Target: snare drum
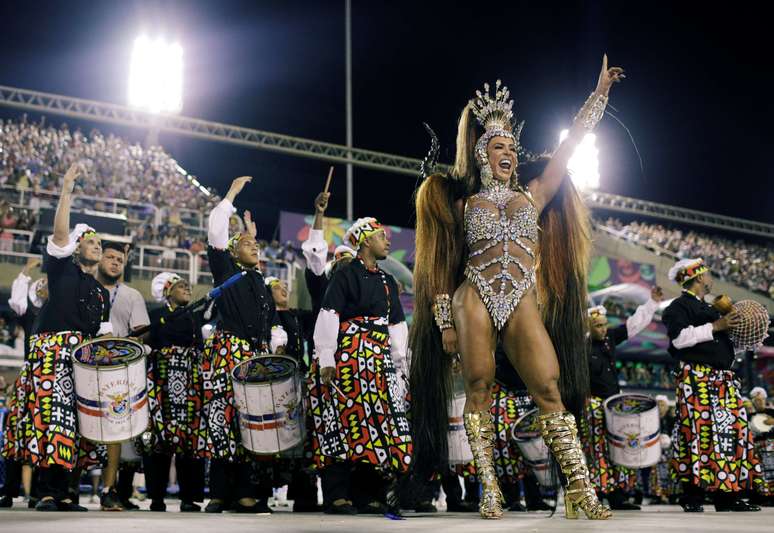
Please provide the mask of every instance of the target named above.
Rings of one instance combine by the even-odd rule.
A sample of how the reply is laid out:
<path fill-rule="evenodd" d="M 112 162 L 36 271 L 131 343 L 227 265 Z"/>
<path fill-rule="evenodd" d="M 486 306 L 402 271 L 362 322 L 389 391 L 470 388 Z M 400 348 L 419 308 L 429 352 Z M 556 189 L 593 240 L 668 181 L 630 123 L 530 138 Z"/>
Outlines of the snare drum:
<path fill-rule="evenodd" d="M 304 435 L 302 389 L 296 361 L 290 357 L 278 355 L 262 355 L 247 360 L 234 367 L 232 371 L 232 381 L 235 405 L 238 413 L 241 438 L 243 447 L 256 454 L 265 455 L 287 452 L 296 448 L 303 443 Z"/>
<path fill-rule="evenodd" d="M 448 420 L 449 427 L 448 436 L 448 443 L 449 465 L 464 465 L 473 462 L 473 455 L 469 444 L 464 426 L 463 416 L 466 397 L 464 391 L 457 391 L 454 396 L 449 407 Z"/>
<path fill-rule="evenodd" d="M 512 437 L 521 451 L 526 463 L 532 470 L 540 485 L 547 487 L 553 487 L 549 458 L 550 454 L 549 450 L 542 437 L 538 428 L 538 409 L 536 408 L 528 412 L 518 419 L 514 425 L 512 432 Z"/>
<path fill-rule="evenodd" d="M 657 403 L 653 398 L 644 395 L 624 393 L 612 396 L 604 402 L 605 417 L 610 458 L 612 462 L 618 465 L 635 469 L 648 467 L 657 464 L 660 460 L 662 451 L 661 446 L 660 424 Z"/>
<path fill-rule="evenodd" d="M 100 337 L 80 343 L 72 353 L 79 433 L 87 439 L 101 443 L 115 443 L 130 440 L 146 430 L 149 422 L 144 345 L 132 339 L 113 337 Z"/>

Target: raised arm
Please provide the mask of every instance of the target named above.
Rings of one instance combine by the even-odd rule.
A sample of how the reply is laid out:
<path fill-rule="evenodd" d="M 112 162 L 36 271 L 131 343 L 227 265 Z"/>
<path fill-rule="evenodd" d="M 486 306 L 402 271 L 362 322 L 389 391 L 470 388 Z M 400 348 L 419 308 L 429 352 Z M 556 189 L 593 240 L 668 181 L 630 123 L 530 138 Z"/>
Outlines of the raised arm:
<path fill-rule="evenodd" d="M 242 176 L 234 180 L 225 198 L 214 208 L 210 214 L 208 224 L 208 241 L 209 245 L 216 249 L 223 250 L 227 247 L 229 237 L 228 233 L 229 229 L 229 218 L 234 212 L 233 203 L 236 197 L 242 190 L 247 183 L 251 182 L 252 177 L 246 176 Z"/>
<path fill-rule="evenodd" d="M 42 261 L 37 257 L 30 257 L 24 268 L 13 282 L 11 288 L 11 296 L 8 302 L 12 310 L 20 317 L 26 313 L 28 305 L 28 292 L 31 279 L 30 273 L 32 269 L 39 267 Z"/>
<path fill-rule="evenodd" d="M 324 240 L 323 227 L 324 214 L 328 204 L 330 193 L 322 192 L 315 198 L 315 217 L 307 240 L 302 243 L 302 251 L 310 271 L 317 276 L 321 276 L 325 268 L 328 250 L 328 243 Z"/>
<path fill-rule="evenodd" d="M 70 215 L 72 199 L 72 194 L 75 181 L 80 175 L 82 168 L 76 163 L 69 167 L 64 177 L 62 189 L 59 201 L 57 207 L 54 220 L 54 229 L 52 237 L 52 241 L 56 246 L 63 247 L 67 246 L 69 242 L 70 222 Z"/>
<path fill-rule="evenodd" d="M 610 89 L 614 83 L 619 82 L 625 77 L 623 69 L 619 67 L 608 68 L 607 58 L 604 54 L 601 71 L 595 91 L 591 94 L 576 116 L 566 139 L 560 144 L 540 177 L 531 182 L 529 187 L 538 207 L 541 211 L 554 197 L 567 174 L 567 165 L 577 146 L 586 134 L 593 130 L 602 117 L 606 106 Z"/>

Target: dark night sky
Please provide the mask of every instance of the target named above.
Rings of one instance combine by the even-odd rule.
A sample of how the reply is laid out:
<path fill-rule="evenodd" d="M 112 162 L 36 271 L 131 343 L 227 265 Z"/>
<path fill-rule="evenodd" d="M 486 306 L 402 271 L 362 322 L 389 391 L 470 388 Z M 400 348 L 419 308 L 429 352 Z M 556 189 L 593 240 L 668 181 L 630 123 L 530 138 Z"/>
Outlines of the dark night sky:
<path fill-rule="evenodd" d="M 761 8 L 741 3 L 718 9 L 705 2 L 501 2 L 382 2 L 353 0 L 354 145 L 358 147 L 422 158 L 429 143 L 420 122 L 428 121 L 441 136 L 444 161 L 451 161 L 457 114 L 476 88 L 499 77 L 510 87 L 518 114 L 527 122 L 522 142 L 532 150 L 551 148 L 595 83 L 602 53 L 607 50 L 611 63 L 626 67 L 629 78 L 613 89 L 611 101 L 634 136 L 644 161 L 645 175 L 640 172 L 636 154 L 624 130 L 608 118 L 597 130 L 601 161 L 601 190 L 657 201 L 774 223 L 771 156 L 774 107 L 772 103 L 771 28 Z M 5 1 L 0 8 L 1 84 L 125 104 L 129 54 L 133 39 L 142 31 L 177 37 L 185 49 L 184 115 L 338 143 L 344 143 L 344 2 L 198 2 L 72 1 L 49 3 Z M 240 203 L 255 209 L 265 235 L 274 229 L 279 208 L 307 212 L 326 175 L 327 163 L 161 134 L 162 144 L 191 172 L 223 193 L 234 175 L 254 174 L 254 185 L 242 195 Z M 394 225 L 410 225 L 413 177 L 355 169 L 355 216 L 374 215 Z M 344 167 L 340 167 L 334 182 L 331 215 L 344 216 Z M 100 125 L 141 141 L 144 133 Z M 0 109 L 0 116 L 18 116 L 18 112 Z"/>

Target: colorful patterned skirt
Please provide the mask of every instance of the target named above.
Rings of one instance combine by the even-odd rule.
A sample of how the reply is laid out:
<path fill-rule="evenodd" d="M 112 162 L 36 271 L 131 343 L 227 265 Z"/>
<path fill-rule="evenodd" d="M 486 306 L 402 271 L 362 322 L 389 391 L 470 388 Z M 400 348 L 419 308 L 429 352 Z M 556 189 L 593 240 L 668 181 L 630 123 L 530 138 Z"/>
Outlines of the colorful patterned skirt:
<path fill-rule="evenodd" d="M 246 452 L 242 446 L 237 411 L 234 398 L 231 374 L 232 369 L 238 364 L 259 354 L 250 342 L 227 332 L 216 330 L 214 334 L 205 341 L 204 352 L 201 367 L 201 382 L 202 398 L 201 415 L 196 436 L 195 448 L 198 455 L 203 458 L 233 461 L 241 459 Z"/>
<path fill-rule="evenodd" d="M 312 419 L 312 435 L 315 463 L 319 469 L 334 460 L 369 463 L 384 471 L 403 472 L 408 470 L 412 455 L 412 444 L 406 404 L 406 388 L 396 373 L 391 356 L 387 321 L 383 318 L 357 317 L 341 322 L 338 339 L 339 349 L 335 352 L 336 372 L 334 383 L 339 390 L 321 383 L 319 361 L 313 361 L 308 376 L 309 402 Z"/>
<path fill-rule="evenodd" d="M 671 476 L 678 482 L 696 485 L 708 491 L 736 492 L 751 489 L 762 482 L 762 469 L 753 451 L 753 439 L 748 424 L 748 414 L 742 403 L 736 378 L 732 371 L 718 370 L 700 364 L 684 364 L 677 382 L 676 397 L 677 418 L 672 437 Z"/>
<path fill-rule="evenodd" d="M 492 405 L 490 410 L 494 419 L 495 431 L 494 463 L 498 480 L 504 484 L 515 484 L 529 471 L 518 446 L 511 436 L 517 419 L 536 407 L 531 397 L 526 391 L 511 391 L 496 382 L 492 390 Z"/>
<path fill-rule="evenodd" d="M 157 440 L 157 450 L 162 453 L 172 453 L 192 455 L 199 452 L 198 443 L 201 436 L 202 389 L 201 366 L 201 352 L 194 347 L 167 346 L 152 352 L 148 360 L 148 395 L 150 415 Z"/>
<path fill-rule="evenodd" d="M 637 483 L 637 470 L 628 468 L 614 464 L 610 459 L 604 410 L 604 399 L 592 395 L 587 402 L 584 414 L 580 419 L 579 429 L 580 437 L 586 459 L 591 481 L 597 491 L 606 494 L 619 490 L 626 492 L 631 491 Z"/>
<path fill-rule="evenodd" d="M 762 471 L 762 482 L 756 488 L 760 494 L 771 497 L 774 496 L 774 436 L 769 431 L 768 436 L 760 436 L 754 440 L 754 445 L 757 458 L 759 459 Z"/>
<path fill-rule="evenodd" d="M 14 385 L 13 394 L 8 397 L 7 411 L 2 429 L 3 433 L 3 443 L 1 455 L 8 460 L 22 459 L 24 456 L 20 447 L 23 442 L 20 423 L 20 407 L 25 406 L 24 397 L 24 390 L 21 384 L 22 374 L 17 377 Z"/>
<path fill-rule="evenodd" d="M 30 349 L 17 383 L 23 394 L 24 404 L 18 406 L 18 449 L 20 454 L 17 458 L 42 467 L 58 465 L 70 470 L 76 467 L 85 467 L 100 463 L 104 457 L 96 444 L 78 435 L 73 369 L 71 357 L 72 349 L 85 339 L 80 332 L 64 331 L 55 333 L 43 333 L 29 337 Z"/>

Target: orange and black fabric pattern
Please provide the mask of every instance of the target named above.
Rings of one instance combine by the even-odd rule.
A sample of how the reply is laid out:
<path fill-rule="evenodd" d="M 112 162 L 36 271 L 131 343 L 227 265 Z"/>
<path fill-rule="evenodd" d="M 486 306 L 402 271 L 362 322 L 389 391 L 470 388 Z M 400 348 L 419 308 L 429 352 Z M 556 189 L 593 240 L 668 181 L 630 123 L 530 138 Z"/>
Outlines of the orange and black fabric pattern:
<path fill-rule="evenodd" d="M 708 491 L 737 492 L 756 488 L 762 484 L 762 470 L 753 450 L 753 436 L 748 424 L 748 413 L 742 403 L 738 382 L 733 372 L 698 364 L 684 364 L 677 382 L 676 396 L 677 418 L 672 437 L 671 475 L 677 482 L 694 484 Z"/>
<path fill-rule="evenodd" d="M 633 490 L 637 482 L 637 470 L 617 465 L 610 460 L 607 437 L 607 430 L 604 411 L 604 399 L 592 395 L 587 402 L 583 415 L 579 420 L 579 432 L 586 459 L 591 481 L 596 491 L 604 494 L 608 494 L 616 490 L 627 492 Z"/>
<path fill-rule="evenodd" d="M 357 317 L 340 322 L 334 384 L 340 390 L 321 384 L 318 360 L 313 361 L 308 380 L 310 411 L 313 423 L 312 435 L 316 467 L 323 467 L 335 460 L 369 463 L 382 470 L 397 472 L 407 472 L 412 458 L 412 443 L 406 403 L 406 387 L 400 381 L 391 358 L 387 322 L 386 318 Z"/>
<path fill-rule="evenodd" d="M 241 438 L 237 411 L 234 398 L 231 372 L 236 365 L 259 354 L 249 341 L 223 331 L 218 330 L 205 341 L 204 354 L 201 367 L 202 408 L 199 428 L 196 432 L 196 447 L 199 457 L 224 460 L 236 460 L 244 455 L 244 450 L 241 445 Z"/>
<path fill-rule="evenodd" d="M 104 460 L 104 447 L 100 450 L 96 444 L 78 435 L 73 369 L 71 355 L 73 348 L 85 340 L 80 332 L 64 331 L 55 333 L 43 333 L 29 337 L 30 349 L 19 379 L 26 403 L 19 407 L 19 426 L 18 434 L 21 441 L 18 447 L 22 459 L 42 467 L 57 465 L 70 469 L 98 464 Z"/>
<path fill-rule="evenodd" d="M 201 431 L 202 393 L 201 365 L 201 352 L 194 347 L 185 347 L 173 345 L 154 350 L 148 359 L 148 391 L 149 409 L 154 431 L 157 437 L 158 452 L 193 455 L 199 452 L 197 445 Z"/>

